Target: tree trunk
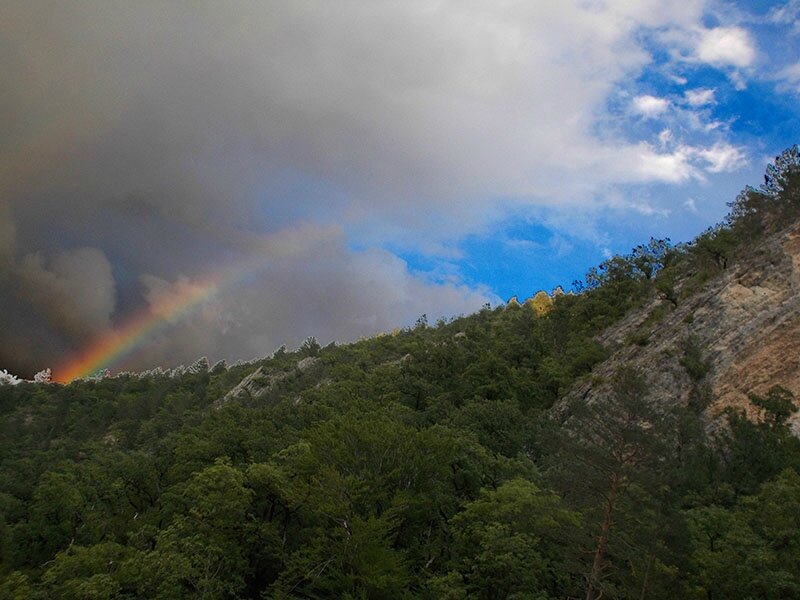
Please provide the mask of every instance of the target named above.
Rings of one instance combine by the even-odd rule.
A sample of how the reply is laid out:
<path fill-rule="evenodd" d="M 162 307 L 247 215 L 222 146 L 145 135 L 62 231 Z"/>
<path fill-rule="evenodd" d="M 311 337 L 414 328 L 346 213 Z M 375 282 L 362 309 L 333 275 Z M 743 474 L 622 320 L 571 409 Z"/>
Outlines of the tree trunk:
<path fill-rule="evenodd" d="M 648 560 L 643 582 L 640 595 L 639 600 L 645 600 L 649 579 L 650 572 L 655 559 L 655 556 L 651 554 Z"/>
<path fill-rule="evenodd" d="M 614 473 L 611 478 L 610 487 L 603 513 L 601 528 L 595 553 L 592 568 L 588 578 L 586 600 L 595 600 L 596 591 L 605 558 L 605 553 L 609 531 L 611 527 L 611 521 L 620 482 L 620 474 Z"/>

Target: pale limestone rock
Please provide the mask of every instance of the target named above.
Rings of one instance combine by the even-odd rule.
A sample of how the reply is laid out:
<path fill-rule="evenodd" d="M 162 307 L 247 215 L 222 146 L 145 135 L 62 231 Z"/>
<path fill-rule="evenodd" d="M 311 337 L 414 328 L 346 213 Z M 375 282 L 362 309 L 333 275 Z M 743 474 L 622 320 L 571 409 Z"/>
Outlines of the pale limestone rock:
<path fill-rule="evenodd" d="M 742 259 L 710 281 L 698 292 L 680 301 L 678 307 L 669 310 L 662 322 L 651 324 L 646 346 L 629 343 L 636 332 L 641 332 L 649 315 L 662 301 L 655 297 L 600 335 L 598 340 L 613 352 L 610 358 L 593 369 L 593 377 L 577 383 L 566 399 L 584 398 L 587 402 L 605 393 L 605 381 L 622 365 L 634 366 L 646 375 L 650 388 L 650 397 L 655 402 L 688 402 L 694 383 L 680 363 L 682 344 L 690 335 L 696 340 L 710 366 L 703 383 L 711 387 L 712 401 L 708 411 L 709 416 L 719 415 L 726 406 L 749 409 L 748 393 L 765 394 L 772 385 L 780 385 L 792 391 L 800 404 L 800 223 L 761 242 Z M 795 414 L 793 421 L 794 430 L 800 433 L 800 415 Z"/>

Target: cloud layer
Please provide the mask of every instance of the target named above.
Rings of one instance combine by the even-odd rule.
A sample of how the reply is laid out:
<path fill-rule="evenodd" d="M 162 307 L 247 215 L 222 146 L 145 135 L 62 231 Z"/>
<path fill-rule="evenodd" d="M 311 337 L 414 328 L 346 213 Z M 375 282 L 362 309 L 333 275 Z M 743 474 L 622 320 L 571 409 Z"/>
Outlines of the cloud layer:
<path fill-rule="evenodd" d="M 418 274 L 389 249 L 447 256 L 460 239 L 502 218 L 507 207 L 600 204 L 609 186 L 651 182 L 680 183 L 742 164 L 742 151 L 720 139 L 662 144 L 621 134 L 608 118 L 609 99 L 653 62 L 644 31 L 673 41 L 679 59 L 744 70 L 756 57 L 748 32 L 738 27 L 702 28 L 704 2 L 500 2 L 411 0 L 400 3 L 327 2 L 191 3 L 82 1 L 77 3 L 12 1 L 0 9 L 2 91 L 0 137 L 0 252 L 3 263 L 0 305 L 8 322 L 0 334 L 0 366 L 28 372 L 52 363 L 174 286 L 186 285 L 223 265 L 258 259 L 264 265 L 142 351 L 131 366 L 188 361 L 201 354 L 241 359 L 314 334 L 322 340 L 346 339 L 407 323 L 422 313 L 457 314 L 496 299 L 489 288 Z M 632 101 L 636 112 L 648 118 L 669 116 L 676 101 L 641 93 Z M 685 103 L 698 110 L 714 101 L 713 90 L 687 90 Z"/>

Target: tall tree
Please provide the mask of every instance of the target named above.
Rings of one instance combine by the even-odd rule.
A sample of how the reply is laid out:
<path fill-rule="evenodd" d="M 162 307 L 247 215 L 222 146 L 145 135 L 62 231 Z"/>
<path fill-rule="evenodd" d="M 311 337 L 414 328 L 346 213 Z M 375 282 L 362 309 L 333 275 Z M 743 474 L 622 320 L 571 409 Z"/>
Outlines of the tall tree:
<path fill-rule="evenodd" d="M 669 438 L 674 435 L 674 423 L 669 411 L 652 405 L 647 399 L 647 385 L 642 375 L 631 368 L 624 368 L 615 373 L 606 396 L 590 404 L 574 405 L 565 423 L 561 448 L 553 458 L 555 465 L 551 473 L 569 503 L 587 514 L 587 534 L 593 540 L 587 549 L 588 560 L 583 561 L 584 593 L 586 600 L 598 600 L 611 584 L 608 580 L 615 562 L 640 561 L 642 548 L 646 555 L 655 551 L 642 526 L 644 521 L 638 518 L 634 528 L 628 500 L 634 500 L 638 511 L 645 514 L 648 503 L 655 507 L 656 503 L 648 494 L 647 490 L 657 489 L 657 473 L 666 461 Z M 614 536 L 626 542 L 614 548 Z M 647 587 L 646 566 L 640 584 Z M 631 549 L 640 557 L 631 556 Z M 653 558 L 646 556 L 646 563 Z"/>

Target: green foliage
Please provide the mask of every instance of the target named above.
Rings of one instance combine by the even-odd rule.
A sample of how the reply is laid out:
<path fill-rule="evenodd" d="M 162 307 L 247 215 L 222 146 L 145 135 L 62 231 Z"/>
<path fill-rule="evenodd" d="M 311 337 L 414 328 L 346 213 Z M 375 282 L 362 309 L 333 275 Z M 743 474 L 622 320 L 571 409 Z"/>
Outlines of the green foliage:
<path fill-rule="evenodd" d="M 559 588 L 558 571 L 563 559 L 560 541 L 567 531 L 578 528 L 579 515 L 564 508 L 559 497 L 526 480 L 515 479 L 501 485 L 498 489 L 484 492 L 453 520 L 454 541 L 450 569 L 446 574 L 433 579 L 431 586 L 437 597 L 496 599 L 505 598 L 551 598 L 549 592 Z"/>
<path fill-rule="evenodd" d="M 118 598 L 123 588 L 122 580 L 126 580 L 126 574 L 119 571 L 126 559 L 133 555 L 133 550 L 112 542 L 105 542 L 88 547 L 73 546 L 57 555 L 53 563 L 43 575 L 42 580 L 45 586 L 53 596 L 67 600 L 94 600 Z"/>
<path fill-rule="evenodd" d="M 636 272 L 639 273 L 648 280 L 653 279 L 659 271 L 663 268 L 665 260 L 671 250 L 670 239 L 659 239 L 651 238 L 649 243 L 640 245 L 634 248 L 629 260 L 633 263 Z"/>
<path fill-rule="evenodd" d="M 750 416 L 733 410 L 711 440 L 703 414 L 710 397 L 707 360 L 691 335 L 677 352 L 694 385 L 688 407 L 650 405 L 644 374 L 625 369 L 608 379 L 591 372 L 609 353 L 598 341 L 603 330 L 637 306 L 656 304 L 632 341 L 641 344 L 678 303 L 748 253 L 761 236 L 787 224 L 799 211 L 797 149 L 780 156 L 761 190 L 747 190 L 736 201 L 728 220 L 691 243 L 673 247 L 665 240 L 652 240 L 591 270 L 572 295 L 554 294 L 543 311 L 487 306 L 475 314 L 429 324 L 424 314 L 414 326 L 353 344 L 324 346 L 309 337 L 296 352 L 283 347 L 259 362 L 228 367 L 200 361 L 180 375 L 123 376 L 69 384 L 0 386 L 0 599 L 91 598 L 591 598 L 787 598 L 799 595 L 800 549 L 796 516 L 800 510 L 800 443 L 787 425 L 796 408 L 791 394 L 779 387 L 751 398 Z M 563 397 L 580 380 L 608 390 L 599 403 L 564 406 Z M 229 390 L 260 367 L 263 394 L 221 402 Z"/>
<path fill-rule="evenodd" d="M 704 358 L 702 349 L 699 345 L 697 338 L 694 336 L 690 336 L 684 340 L 682 351 L 683 355 L 678 362 L 685 368 L 687 373 L 694 382 L 699 382 L 705 377 L 710 368 L 708 361 Z"/>
<path fill-rule="evenodd" d="M 692 561 L 696 569 L 695 584 L 705 597 L 768 598 L 791 598 L 800 595 L 800 530 L 797 526 L 797 512 L 800 508 L 800 475 L 790 469 L 764 484 L 756 495 L 745 497 L 733 508 L 716 506 L 704 507 L 690 510 L 687 515 L 692 543 Z"/>
<path fill-rule="evenodd" d="M 23 573 L 19 571 L 13 571 L 0 581 L 0 600 L 28 600 L 32 595 L 32 590 L 27 576 Z"/>
<path fill-rule="evenodd" d="M 773 386 L 768 392 L 767 396 L 762 397 L 754 393 L 749 394 L 750 402 L 761 411 L 761 420 L 765 423 L 773 430 L 785 428 L 790 416 L 795 413 L 798 409 L 794 402 L 794 396 L 790 391 L 780 386 Z"/>
<path fill-rule="evenodd" d="M 647 399 L 647 386 L 641 373 L 625 368 L 615 374 L 604 397 L 590 405 L 578 403 L 572 407 L 560 433 L 549 476 L 556 488 L 562 491 L 571 508 L 584 514 L 587 525 L 573 550 L 574 556 L 587 557 L 571 565 L 573 582 L 585 582 L 584 590 L 574 589 L 570 592 L 594 599 L 613 594 L 623 594 L 624 587 L 630 592 L 647 585 L 643 573 L 648 571 L 647 563 L 656 563 L 665 572 L 670 558 L 660 537 L 659 523 L 663 520 L 659 507 L 670 472 L 663 467 L 670 459 L 678 438 L 678 424 L 674 414 L 662 407 L 653 406 Z M 620 570 L 625 563 L 632 570 L 626 578 L 612 578 L 610 574 Z"/>
<path fill-rule="evenodd" d="M 306 338 L 300 347 L 299 352 L 303 355 L 309 357 L 314 357 L 318 356 L 321 349 L 321 346 L 314 336 Z"/>
<path fill-rule="evenodd" d="M 800 148 L 795 144 L 777 156 L 772 164 L 768 165 L 764 178 L 764 183 L 758 188 L 747 187 L 730 206 L 731 210 L 727 222 L 739 237 L 749 241 L 771 231 L 780 229 L 793 222 L 800 216 Z"/>
<path fill-rule="evenodd" d="M 788 421 L 789 416 L 797 411 L 791 393 L 778 386 L 772 387 L 765 398 L 751 393 L 751 401 L 761 412 L 761 420 L 751 421 L 743 410 L 728 410 L 729 430 L 721 441 L 726 450 L 724 457 L 727 469 L 727 481 L 738 494 L 753 494 L 761 483 L 787 468 L 800 469 L 800 440 L 792 434 Z"/>
<path fill-rule="evenodd" d="M 694 241 L 692 256 L 695 265 L 698 270 L 721 270 L 727 268 L 733 257 L 738 240 L 732 229 L 722 225 L 718 225 L 707 230 Z"/>

